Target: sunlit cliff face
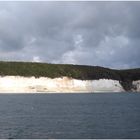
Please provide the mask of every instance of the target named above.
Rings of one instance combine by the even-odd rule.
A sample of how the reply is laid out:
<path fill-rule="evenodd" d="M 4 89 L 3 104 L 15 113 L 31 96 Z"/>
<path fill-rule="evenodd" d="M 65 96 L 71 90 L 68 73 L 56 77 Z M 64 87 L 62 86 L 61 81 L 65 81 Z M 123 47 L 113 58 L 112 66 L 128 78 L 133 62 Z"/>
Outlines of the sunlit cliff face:
<path fill-rule="evenodd" d="M 79 80 L 71 78 L 66 77 L 58 78 L 50 79 L 52 78 L 42 77 L 38 78 L 32 77 L 11 76 L 3 76 L 5 77 L 0 77 L 0 93 L 37 93 L 41 92 L 48 93 L 52 92 L 57 93 L 69 93 L 74 92 L 72 93 L 93 92 L 120 92 L 124 91 L 124 90 L 120 84 L 119 81 L 113 80 L 104 79 L 94 80 Z"/>

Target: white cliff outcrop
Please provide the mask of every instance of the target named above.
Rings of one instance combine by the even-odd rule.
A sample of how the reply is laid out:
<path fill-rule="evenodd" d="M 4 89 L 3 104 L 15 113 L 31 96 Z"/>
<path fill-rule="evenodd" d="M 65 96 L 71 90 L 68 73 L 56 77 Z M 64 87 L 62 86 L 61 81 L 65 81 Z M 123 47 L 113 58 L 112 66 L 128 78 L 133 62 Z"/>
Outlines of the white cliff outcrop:
<path fill-rule="evenodd" d="M 134 88 L 134 90 L 132 91 L 140 92 L 140 80 L 136 80 L 138 81 L 133 81 L 132 84 Z"/>
<path fill-rule="evenodd" d="M 32 77 L 12 76 L 3 76 L 5 77 L 0 76 L 0 93 L 74 93 L 78 92 L 76 93 L 94 92 L 120 92 L 125 91 L 119 82 L 120 81 L 114 80 L 103 79 L 95 80 L 79 80 L 71 78 L 66 77 L 58 78 L 50 79 L 52 78 L 42 77 L 38 78 Z M 140 83 L 138 88 L 140 89 Z"/>

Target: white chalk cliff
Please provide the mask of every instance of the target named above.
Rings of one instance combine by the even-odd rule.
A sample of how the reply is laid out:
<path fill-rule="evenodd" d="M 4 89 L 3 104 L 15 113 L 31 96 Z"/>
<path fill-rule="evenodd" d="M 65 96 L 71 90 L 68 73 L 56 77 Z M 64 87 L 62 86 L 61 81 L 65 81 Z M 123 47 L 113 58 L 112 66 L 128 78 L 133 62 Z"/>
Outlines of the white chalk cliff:
<path fill-rule="evenodd" d="M 5 77 L 0 76 L 0 93 L 54 93 L 66 93 L 90 92 L 120 92 L 124 91 L 123 87 L 120 85 L 119 81 L 113 80 L 102 79 L 98 80 L 79 80 L 66 77 L 58 78 L 50 79 L 52 78 L 42 77 L 38 78 L 32 77 L 11 76 L 3 76 Z M 140 87 L 139 88 L 140 90 Z"/>
<path fill-rule="evenodd" d="M 133 91 L 136 92 L 140 92 L 140 80 L 136 80 L 138 81 L 133 81 L 132 84 L 134 87 Z"/>

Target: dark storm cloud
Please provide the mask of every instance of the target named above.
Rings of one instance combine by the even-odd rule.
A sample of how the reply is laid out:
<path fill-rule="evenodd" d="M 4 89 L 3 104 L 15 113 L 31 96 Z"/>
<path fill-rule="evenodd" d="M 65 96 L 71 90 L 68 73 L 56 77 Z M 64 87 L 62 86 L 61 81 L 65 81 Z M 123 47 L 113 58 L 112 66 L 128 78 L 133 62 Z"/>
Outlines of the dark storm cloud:
<path fill-rule="evenodd" d="M 0 2 L 0 60 L 39 61 L 53 63 L 71 63 L 76 64 L 97 65 L 109 67 L 114 68 L 125 68 L 140 67 L 140 27 L 139 29 L 140 21 L 140 2 Z"/>

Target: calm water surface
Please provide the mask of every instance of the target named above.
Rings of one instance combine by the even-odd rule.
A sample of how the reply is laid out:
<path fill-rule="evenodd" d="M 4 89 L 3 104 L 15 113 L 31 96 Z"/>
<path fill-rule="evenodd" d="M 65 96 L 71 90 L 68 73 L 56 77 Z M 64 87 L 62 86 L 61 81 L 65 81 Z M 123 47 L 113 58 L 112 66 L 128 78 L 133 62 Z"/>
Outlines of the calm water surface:
<path fill-rule="evenodd" d="M 97 94 L 18 94 L 0 94 L 0 138 L 18 138 L 16 139 L 25 138 L 49 138 L 53 139 L 58 138 L 80 138 L 78 139 L 87 138 L 140 138 L 140 94 L 136 93 L 130 93 L 102 94 L 97 93 Z"/>

